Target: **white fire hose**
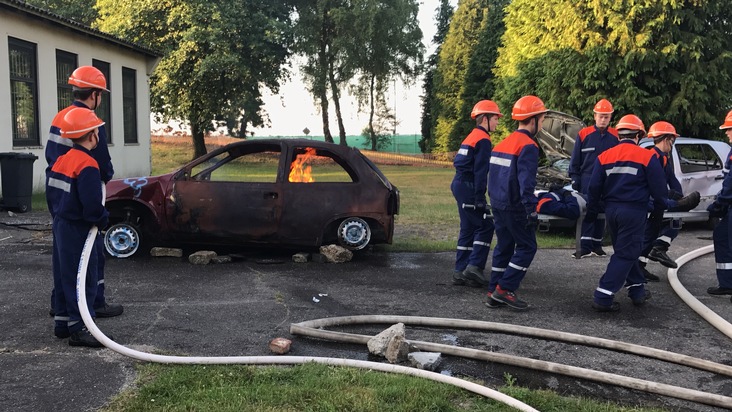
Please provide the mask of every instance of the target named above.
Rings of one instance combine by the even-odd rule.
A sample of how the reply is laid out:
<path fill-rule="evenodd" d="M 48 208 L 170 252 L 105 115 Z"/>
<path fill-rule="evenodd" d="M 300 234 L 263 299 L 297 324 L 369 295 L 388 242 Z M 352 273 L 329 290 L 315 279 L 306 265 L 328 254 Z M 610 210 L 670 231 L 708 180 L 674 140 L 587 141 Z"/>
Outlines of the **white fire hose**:
<path fill-rule="evenodd" d="M 104 346 L 127 357 L 143 361 L 171 364 L 207 364 L 292 365 L 310 363 L 360 368 L 415 376 L 453 385 L 508 405 L 522 411 L 538 411 L 529 405 L 492 389 L 457 378 L 423 370 L 396 365 L 350 359 L 296 356 L 236 356 L 214 357 L 160 355 L 135 350 L 117 343 L 110 339 L 99 330 L 89 312 L 84 288 L 89 260 L 99 230 L 94 225 L 90 230 L 83 248 L 77 275 L 77 299 L 82 320 L 91 334 Z M 418 347 L 476 359 L 480 359 L 598 381 L 720 407 L 732 408 L 732 398 L 674 386 L 544 361 L 426 342 L 411 342 Z M 371 337 L 314 329 L 329 325 L 351 323 L 405 323 L 445 327 L 489 330 L 493 326 L 499 330 L 509 325 L 454 319 L 369 315 L 315 320 L 291 325 L 291 333 L 296 334 L 300 333 L 327 339 L 356 343 L 364 343 Z M 510 333 L 533 335 L 544 339 L 563 340 L 593 346 L 602 347 L 670 361 L 713 372 L 732 376 L 732 367 L 692 357 L 626 343 L 554 331 L 510 325 Z M 690 253 L 679 259 L 679 265 L 714 249 L 701 248 L 699 254 Z M 106 191 L 103 184 L 103 200 Z"/>

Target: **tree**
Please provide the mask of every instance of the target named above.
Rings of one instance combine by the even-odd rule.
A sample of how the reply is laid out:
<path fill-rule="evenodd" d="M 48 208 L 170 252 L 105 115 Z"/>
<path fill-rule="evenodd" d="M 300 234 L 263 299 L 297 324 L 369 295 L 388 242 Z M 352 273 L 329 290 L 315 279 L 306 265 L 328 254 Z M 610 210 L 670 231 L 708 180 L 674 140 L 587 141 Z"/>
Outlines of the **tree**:
<path fill-rule="evenodd" d="M 489 5 L 487 0 L 465 0 L 460 2 L 452 18 L 448 32 L 442 45 L 433 79 L 435 97 L 439 102 L 438 110 L 433 112 L 435 141 L 434 150 L 442 152 L 456 150 L 464 136 L 458 136 L 458 125 L 466 116 L 464 98 L 466 91 L 466 75 L 480 38 L 486 27 Z"/>
<path fill-rule="evenodd" d="M 30 5 L 41 8 L 65 18 L 74 20 L 87 26 L 91 26 L 97 18 L 97 11 L 89 1 L 79 0 L 26 0 L 25 2 Z"/>
<path fill-rule="evenodd" d="M 510 105 L 523 94 L 535 94 L 543 99 L 548 107 L 577 115 L 591 123 L 593 103 L 604 97 L 614 103 L 616 116 L 632 112 L 640 116 L 648 126 L 658 120 L 670 121 L 682 134 L 703 137 L 713 136 L 715 127 L 732 103 L 732 29 L 728 25 L 731 15 L 727 3 L 721 0 L 691 1 L 666 0 L 617 2 L 609 0 L 590 1 L 550 0 L 541 2 L 515 0 L 507 7 L 506 30 L 497 63 L 497 97 L 502 105 Z"/>
<path fill-rule="evenodd" d="M 190 124 L 195 158 L 206 153 L 204 134 L 216 119 L 235 119 L 239 124 L 238 130 L 246 131 L 247 125 L 260 126 L 266 124 L 266 117 L 262 111 L 263 102 L 260 87 L 264 86 L 277 93 L 281 80 L 288 75 L 284 65 L 289 55 L 292 35 L 289 18 L 290 6 L 284 2 L 221 0 L 170 0 L 163 2 L 152 0 L 98 0 L 99 19 L 97 24 L 99 29 L 142 44 L 163 50 L 164 56 L 151 77 L 151 107 L 165 120 L 176 118 L 184 119 Z"/>
<path fill-rule="evenodd" d="M 441 0 L 439 7 L 436 10 L 436 16 L 437 30 L 431 42 L 437 46 L 435 51 L 429 56 L 424 69 L 423 92 L 421 99 L 422 115 L 421 120 L 421 133 L 422 137 L 419 142 L 420 149 L 424 153 L 431 152 L 434 145 L 434 136 L 435 118 L 433 114 L 439 111 L 439 101 L 436 99 L 433 80 L 441 47 L 449 28 L 450 23 L 454 10 L 448 0 Z"/>
<path fill-rule="evenodd" d="M 344 47 L 358 74 L 357 84 L 353 89 L 361 107 L 368 107 L 369 119 L 368 127 L 373 148 L 377 146 L 378 137 L 373 127 L 378 99 L 384 99 L 384 93 L 388 88 L 388 82 L 396 76 L 408 83 L 418 76 L 423 54 L 422 33 L 418 26 L 417 15 L 419 6 L 415 0 L 352 0 L 351 5 L 353 13 L 343 17 L 343 22 L 350 30 L 351 36 L 343 40 Z"/>

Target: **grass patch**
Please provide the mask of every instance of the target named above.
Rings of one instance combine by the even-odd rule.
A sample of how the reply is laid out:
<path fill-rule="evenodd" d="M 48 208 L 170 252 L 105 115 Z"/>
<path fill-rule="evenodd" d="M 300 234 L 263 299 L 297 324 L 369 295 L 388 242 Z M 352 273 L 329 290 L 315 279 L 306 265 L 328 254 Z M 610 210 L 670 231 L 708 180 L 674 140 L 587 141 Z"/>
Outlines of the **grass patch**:
<path fill-rule="evenodd" d="M 119 395 L 103 411 L 127 412 L 148 411 L 289 411 L 393 411 L 397 412 L 430 411 L 440 412 L 461 411 L 511 411 L 515 409 L 452 386 L 414 377 L 358 369 L 311 364 L 289 367 L 205 366 L 145 364 L 139 367 L 138 388 Z M 515 381 L 508 375 L 506 385 L 499 390 L 544 411 L 655 411 L 651 409 L 626 408 L 585 399 L 564 397 L 549 391 L 534 391 L 515 386 Z"/>

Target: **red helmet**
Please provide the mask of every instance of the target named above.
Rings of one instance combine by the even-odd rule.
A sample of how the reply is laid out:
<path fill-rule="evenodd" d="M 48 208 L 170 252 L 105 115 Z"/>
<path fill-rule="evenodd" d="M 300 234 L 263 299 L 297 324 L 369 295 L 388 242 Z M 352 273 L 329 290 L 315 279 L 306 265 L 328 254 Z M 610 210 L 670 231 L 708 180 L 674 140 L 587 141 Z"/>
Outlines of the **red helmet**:
<path fill-rule="evenodd" d="M 494 102 L 490 100 L 482 100 L 476 103 L 471 112 L 471 119 L 475 119 L 478 115 L 485 114 L 494 114 L 501 118 L 503 116 L 500 112 L 498 105 Z"/>
<path fill-rule="evenodd" d="M 76 88 L 83 89 L 100 89 L 108 92 L 106 80 L 102 72 L 93 66 L 80 66 L 71 75 L 68 80 L 68 84 L 70 84 Z"/>
<path fill-rule="evenodd" d="M 598 101 L 594 107 L 594 113 L 601 114 L 612 114 L 614 111 L 612 104 L 608 100 L 603 98 L 599 101 Z"/>
<path fill-rule="evenodd" d="M 635 115 L 630 114 L 622 117 L 617 124 L 615 128 L 619 130 L 623 129 L 627 130 L 636 131 L 642 131 L 645 135 L 645 129 L 644 125 L 642 121 L 639 117 Z"/>
<path fill-rule="evenodd" d="M 724 123 L 718 128 L 722 130 L 732 128 L 732 111 L 730 111 L 727 115 L 724 121 Z"/>
<path fill-rule="evenodd" d="M 652 138 L 659 137 L 665 135 L 672 135 L 677 138 L 680 135 L 676 131 L 675 127 L 671 123 L 664 121 L 660 121 L 651 125 L 648 131 L 647 136 Z"/>
<path fill-rule="evenodd" d="M 532 95 L 522 96 L 514 105 L 512 112 L 512 119 L 522 121 L 530 118 L 534 116 L 542 114 L 548 111 L 541 99 Z"/>
<path fill-rule="evenodd" d="M 73 139 L 81 138 L 91 131 L 106 123 L 97 117 L 94 111 L 86 108 L 77 107 L 70 110 L 64 115 L 61 130 L 62 137 Z"/>

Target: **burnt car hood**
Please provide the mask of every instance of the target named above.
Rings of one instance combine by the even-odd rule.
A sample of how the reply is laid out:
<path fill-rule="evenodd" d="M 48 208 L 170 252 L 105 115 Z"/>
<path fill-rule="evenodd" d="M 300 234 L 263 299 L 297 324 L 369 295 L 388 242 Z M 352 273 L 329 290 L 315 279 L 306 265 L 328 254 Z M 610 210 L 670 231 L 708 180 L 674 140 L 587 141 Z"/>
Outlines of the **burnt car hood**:
<path fill-rule="evenodd" d="M 585 125 L 580 118 L 564 113 L 550 110 L 546 115 L 541 130 L 537 133 L 536 140 L 546 158 L 542 162 L 542 166 L 537 169 L 537 189 L 547 189 L 553 185 L 567 185 L 572 181 L 568 176 L 568 167 L 577 134 Z"/>

